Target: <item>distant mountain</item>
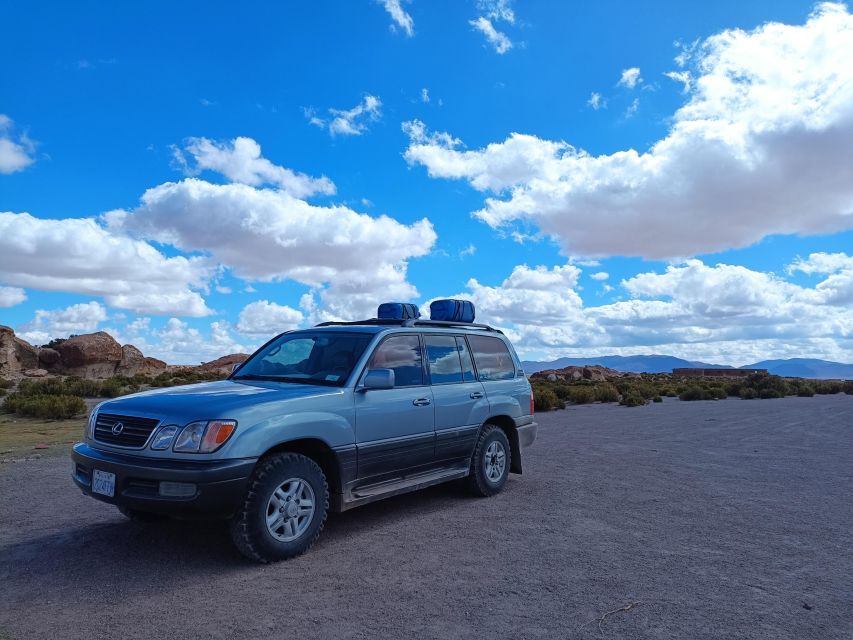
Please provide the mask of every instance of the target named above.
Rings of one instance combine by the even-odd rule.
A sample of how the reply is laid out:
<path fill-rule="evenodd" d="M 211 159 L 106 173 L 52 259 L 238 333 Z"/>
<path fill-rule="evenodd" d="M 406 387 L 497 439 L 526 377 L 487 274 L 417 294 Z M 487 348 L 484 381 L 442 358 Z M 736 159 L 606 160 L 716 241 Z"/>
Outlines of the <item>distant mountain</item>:
<path fill-rule="evenodd" d="M 794 359 L 769 360 L 758 362 L 747 367 L 750 368 L 766 368 L 771 373 L 782 376 L 809 378 L 832 379 L 853 379 L 853 364 L 846 364 L 816 359 L 792 358 Z"/>
<path fill-rule="evenodd" d="M 635 356 L 604 356 L 584 358 L 561 358 L 551 361 L 526 361 L 522 363 L 525 371 L 531 373 L 551 369 L 558 369 L 570 366 L 599 365 L 623 372 L 648 373 L 669 373 L 675 368 L 691 367 L 712 368 L 733 368 L 728 365 L 712 364 L 664 355 L 637 355 Z M 767 369 L 769 373 L 786 377 L 853 379 L 853 364 L 845 364 L 815 359 L 804 359 L 796 358 L 785 360 L 767 360 L 748 365 L 740 368 L 758 368 Z"/>
<path fill-rule="evenodd" d="M 585 358 L 572 358 L 566 357 L 547 362 L 526 361 L 522 363 L 526 373 L 533 373 L 548 369 L 558 369 L 570 366 L 599 365 L 622 372 L 669 373 L 675 368 L 686 367 L 719 368 L 729 368 L 725 365 L 710 364 L 698 361 L 691 361 L 667 355 L 638 355 L 634 356 L 605 356 Z"/>

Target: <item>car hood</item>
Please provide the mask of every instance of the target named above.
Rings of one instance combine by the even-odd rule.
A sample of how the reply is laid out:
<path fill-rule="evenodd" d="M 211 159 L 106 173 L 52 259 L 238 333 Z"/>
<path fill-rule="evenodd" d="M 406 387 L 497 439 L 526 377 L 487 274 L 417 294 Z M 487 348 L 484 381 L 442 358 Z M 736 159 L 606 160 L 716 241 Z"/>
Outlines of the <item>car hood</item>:
<path fill-rule="evenodd" d="M 102 403 L 98 408 L 98 412 L 115 413 L 126 415 L 140 415 L 178 421 L 189 421 L 201 419 L 238 419 L 247 412 L 258 414 L 261 409 L 274 404 L 278 412 L 282 410 L 279 403 L 323 396 L 340 396 L 343 392 L 342 388 L 314 385 L 262 381 L 225 380 L 212 382 L 156 389 L 122 397 Z"/>

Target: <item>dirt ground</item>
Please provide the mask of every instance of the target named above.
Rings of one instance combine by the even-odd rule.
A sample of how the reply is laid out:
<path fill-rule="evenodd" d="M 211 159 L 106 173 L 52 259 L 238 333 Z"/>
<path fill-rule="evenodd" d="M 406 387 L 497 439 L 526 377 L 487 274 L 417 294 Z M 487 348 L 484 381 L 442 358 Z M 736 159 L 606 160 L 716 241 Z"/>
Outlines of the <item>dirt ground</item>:
<path fill-rule="evenodd" d="M 540 415 L 539 439 L 526 453 L 524 476 L 512 476 L 504 493 L 491 499 L 469 498 L 455 486 L 440 486 L 331 517 L 320 541 L 308 554 L 293 561 L 269 566 L 248 564 L 236 554 L 222 525 L 173 522 L 147 526 L 127 522 L 111 507 L 82 496 L 70 481 L 70 462 L 63 457 L 0 465 L 0 639 L 146 638 L 687 638 L 850 639 L 853 627 L 853 396 L 838 396 L 760 401 L 666 402 L 635 408 L 593 404 Z"/>

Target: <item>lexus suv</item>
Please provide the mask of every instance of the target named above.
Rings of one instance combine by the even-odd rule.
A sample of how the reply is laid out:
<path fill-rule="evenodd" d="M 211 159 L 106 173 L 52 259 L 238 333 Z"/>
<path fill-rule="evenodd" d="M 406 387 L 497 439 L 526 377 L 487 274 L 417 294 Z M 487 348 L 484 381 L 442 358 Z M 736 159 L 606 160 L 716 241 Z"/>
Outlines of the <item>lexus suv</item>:
<path fill-rule="evenodd" d="M 73 480 L 86 495 L 114 505 L 130 519 L 147 520 L 169 517 L 227 518 L 234 543 L 245 556 L 261 563 L 289 558 L 305 552 L 320 535 L 329 510 L 340 512 L 386 497 L 461 478 L 477 496 L 491 496 L 501 491 L 510 472 L 522 473 L 522 449 L 534 441 L 536 433 L 531 386 L 509 341 L 499 330 L 471 322 L 409 319 L 371 319 L 354 323 L 329 323 L 281 334 L 260 348 L 225 380 L 143 392 L 100 403 L 90 416 L 83 441 L 73 447 Z"/>

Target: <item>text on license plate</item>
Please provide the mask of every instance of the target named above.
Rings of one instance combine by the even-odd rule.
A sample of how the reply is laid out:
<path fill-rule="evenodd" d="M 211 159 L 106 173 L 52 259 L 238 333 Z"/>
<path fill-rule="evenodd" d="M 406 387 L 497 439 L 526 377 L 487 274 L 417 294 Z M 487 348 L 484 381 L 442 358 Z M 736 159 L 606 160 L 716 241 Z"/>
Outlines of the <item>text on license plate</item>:
<path fill-rule="evenodd" d="M 115 474 L 108 472 L 98 470 L 94 470 L 92 482 L 92 491 L 113 498 L 115 490 Z"/>

